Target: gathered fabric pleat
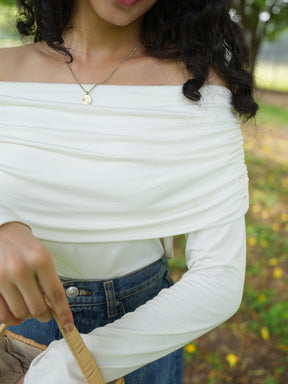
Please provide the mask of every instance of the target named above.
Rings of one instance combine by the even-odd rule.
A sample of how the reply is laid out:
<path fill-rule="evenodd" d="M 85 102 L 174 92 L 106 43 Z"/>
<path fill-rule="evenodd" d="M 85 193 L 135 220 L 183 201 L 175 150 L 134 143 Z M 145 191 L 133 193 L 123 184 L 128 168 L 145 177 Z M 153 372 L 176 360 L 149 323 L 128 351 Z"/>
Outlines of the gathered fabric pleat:
<path fill-rule="evenodd" d="M 241 217 L 247 212 L 249 203 L 247 170 L 244 159 L 241 124 L 231 105 L 231 91 L 222 86 L 204 85 L 201 89 L 202 99 L 198 102 L 193 102 L 184 97 L 181 86 L 98 86 L 93 93 L 94 103 L 89 106 L 80 104 L 79 88 L 72 84 L 57 84 L 0 82 L 0 191 L 1 207 L 7 219 L 7 211 L 30 225 L 35 236 L 46 240 L 68 242 L 98 242 L 126 241 L 171 236 L 203 229 L 230 222 Z"/>

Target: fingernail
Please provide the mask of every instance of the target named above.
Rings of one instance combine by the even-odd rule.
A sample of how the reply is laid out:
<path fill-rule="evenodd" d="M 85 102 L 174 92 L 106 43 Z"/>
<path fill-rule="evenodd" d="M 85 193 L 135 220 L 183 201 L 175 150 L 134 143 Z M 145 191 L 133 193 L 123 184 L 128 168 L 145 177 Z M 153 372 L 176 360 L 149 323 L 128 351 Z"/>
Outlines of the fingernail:
<path fill-rule="evenodd" d="M 72 332 L 74 328 L 74 327 L 73 323 L 68 323 L 64 325 L 64 330 L 65 328 L 66 332 Z"/>

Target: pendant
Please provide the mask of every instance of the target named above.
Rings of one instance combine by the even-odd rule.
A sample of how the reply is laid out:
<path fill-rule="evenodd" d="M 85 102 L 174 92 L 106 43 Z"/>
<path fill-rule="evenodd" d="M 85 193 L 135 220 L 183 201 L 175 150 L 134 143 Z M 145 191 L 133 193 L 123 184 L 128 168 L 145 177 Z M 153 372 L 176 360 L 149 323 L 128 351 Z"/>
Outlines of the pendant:
<path fill-rule="evenodd" d="M 92 102 L 92 97 L 88 94 L 87 94 L 81 97 L 81 103 L 84 105 L 90 105 Z"/>

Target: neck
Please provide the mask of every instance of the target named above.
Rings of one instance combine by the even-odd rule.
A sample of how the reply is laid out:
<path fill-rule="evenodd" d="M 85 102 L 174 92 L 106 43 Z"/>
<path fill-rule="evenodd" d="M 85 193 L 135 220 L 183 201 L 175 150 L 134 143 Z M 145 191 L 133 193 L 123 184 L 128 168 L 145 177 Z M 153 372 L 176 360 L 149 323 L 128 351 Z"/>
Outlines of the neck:
<path fill-rule="evenodd" d="M 68 27 L 72 26 L 72 28 L 67 30 L 63 36 L 65 42 L 65 46 L 70 49 L 73 56 L 77 56 L 80 61 L 84 64 L 102 57 L 109 58 L 120 58 L 128 54 L 134 47 L 140 39 L 140 34 L 141 20 L 139 19 L 127 26 L 116 26 L 102 19 L 96 13 L 88 2 L 81 0 L 75 2 Z"/>

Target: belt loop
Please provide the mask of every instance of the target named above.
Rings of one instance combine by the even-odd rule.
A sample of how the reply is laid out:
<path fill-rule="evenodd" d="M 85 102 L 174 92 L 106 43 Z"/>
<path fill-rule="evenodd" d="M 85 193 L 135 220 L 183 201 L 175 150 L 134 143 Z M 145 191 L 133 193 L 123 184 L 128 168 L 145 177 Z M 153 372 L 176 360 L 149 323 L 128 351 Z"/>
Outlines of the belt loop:
<path fill-rule="evenodd" d="M 112 318 L 116 316 L 117 316 L 117 304 L 116 297 L 114 289 L 113 280 L 110 280 L 103 283 L 104 285 L 105 292 L 107 305 L 107 312 L 108 318 Z"/>
<path fill-rule="evenodd" d="M 164 238 L 160 238 L 160 240 L 164 250 L 164 255 L 166 255 L 166 249 L 164 241 Z"/>

